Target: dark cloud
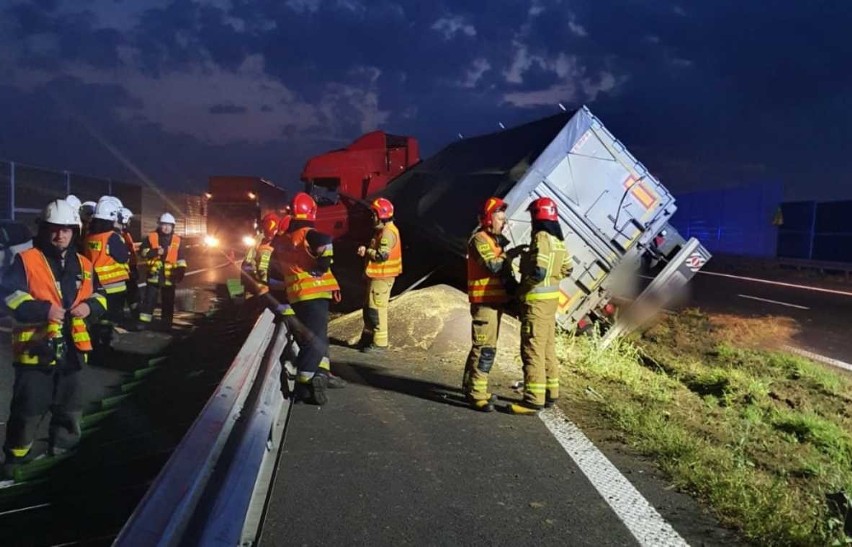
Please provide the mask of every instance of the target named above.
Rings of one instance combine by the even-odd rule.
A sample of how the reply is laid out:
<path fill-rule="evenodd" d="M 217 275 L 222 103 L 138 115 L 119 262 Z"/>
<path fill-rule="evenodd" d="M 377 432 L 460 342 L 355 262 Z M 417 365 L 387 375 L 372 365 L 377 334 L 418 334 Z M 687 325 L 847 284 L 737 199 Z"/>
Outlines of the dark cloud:
<path fill-rule="evenodd" d="M 247 107 L 231 104 L 215 104 L 208 109 L 211 114 L 243 114 L 247 112 Z"/>
<path fill-rule="evenodd" d="M 86 171 L 117 169 L 115 161 L 74 122 L 69 110 L 84 115 L 164 181 L 201 181 L 215 169 L 232 172 L 246 169 L 274 179 L 294 180 L 307 155 L 342 145 L 378 124 L 391 132 L 417 135 L 427 155 L 462 135 L 470 136 L 557 112 L 557 101 L 574 108 L 584 103 L 651 169 L 677 190 L 783 177 L 791 197 L 852 194 L 848 176 L 852 163 L 844 145 L 852 120 L 847 98 L 852 92 L 852 43 L 845 37 L 852 18 L 848 3 L 819 3 L 819 8 L 794 0 L 778 0 L 771 8 L 728 0 L 680 6 L 660 0 L 632 0 L 619 7 L 594 1 L 510 0 L 485 4 L 476 0 L 421 2 L 414 0 L 218 0 L 214 2 L 163 0 L 148 10 L 126 1 L 110 6 L 111 18 L 102 17 L 106 3 L 66 0 L 15 1 L 0 13 L 0 45 L 8 60 L 0 60 L 6 86 L 0 89 L 3 154 Z M 241 114 L 240 132 L 228 139 L 229 128 L 218 114 Z M 122 29 L 103 24 L 124 13 Z M 42 127 L 42 131 L 10 132 L 12 127 Z M 180 158 L 166 158 L 170 150 L 181 150 Z"/>

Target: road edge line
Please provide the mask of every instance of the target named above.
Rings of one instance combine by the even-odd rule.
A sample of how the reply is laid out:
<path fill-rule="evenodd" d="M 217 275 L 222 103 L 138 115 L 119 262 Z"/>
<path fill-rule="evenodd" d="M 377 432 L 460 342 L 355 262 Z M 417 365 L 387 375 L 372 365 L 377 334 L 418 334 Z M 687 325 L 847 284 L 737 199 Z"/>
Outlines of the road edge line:
<path fill-rule="evenodd" d="M 597 491 L 642 546 L 655 547 L 659 546 L 682 547 L 689 545 L 589 439 L 557 406 L 539 413 L 539 417 L 557 441 L 576 464 Z"/>

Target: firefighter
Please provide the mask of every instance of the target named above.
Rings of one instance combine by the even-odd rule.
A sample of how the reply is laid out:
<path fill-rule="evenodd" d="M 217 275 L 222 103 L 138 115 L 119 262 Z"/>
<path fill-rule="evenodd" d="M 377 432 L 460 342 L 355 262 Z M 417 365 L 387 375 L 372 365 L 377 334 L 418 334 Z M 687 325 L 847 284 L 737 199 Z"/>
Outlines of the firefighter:
<path fill-rule="evenodd" d="M 551 198 L 543 197 L 533 201 L 528 208 L 532 219 L 532 231 L 530 248 L 521 255 L 520 269 L 521 279 L 518 292 L 521 303 L 521 353 L 524 375 L 524 397 L 521 402 L 510 404 L 511 413 L 522 415 L 534 415 L 544 407 L 551 407 L 559 397 L 559 364 L 555 352 L 555 318 L 558 307 L 560 291 L 559 287 L 560 281 L 571 273 L 573 267 L 570 256 L 564 245 L 564 237 L 559 223 L 556 203 Z"/>
<path fill-rule="evenodd" d="M 368 294 L 363 309 L 363 326 L 361 351 L 385 350 L 388 346 L 388 302 L 395 279 L 402 273 L 402 247 L 399 231 L 394 222 L 394 209 L 392 203 L 384 198 L 378 198 L 370 204 L 375 230 L 374 235 L 368 246 L 360 246 L 357 250 L 357 255 L 366 259 L 365 275 L 369 280 Z"/>
<path fill-rule="evenodd" d="M 76 446 L 80 438 L 80 421 L 83 407 L 79 372 L 92 348 L 86 322 L 97 321 L 106 309 L 106 299 L 100 291 L 93 264 L 86 258 L 74 252 L 81 225 L 79 211 L 60 198 L 49 203 L 42 214 L 33 247 L 18 254 L 0 286 L 5 305 L 16 322 L 12 332 L 12 358 L 15 374 L 10 413 L 4 445 L 5 461 L 3 469 L 5 475 L 11 479 L 17 466 L 36 457 L 31 449 L 39 423 L 46 412 L 51 411 L 48 440 L 48 454 L 58 455 Z"/>
<path fill-rule="evenodd" d="M 153 313 L 159 292 L 161 291 L 161 319 L 164 331 L 169 331 L 173 320 L 175 299 L 176 285 L 183 280 L 187 267 L 181 237 L 174 233 L 176 221 L 173 215 L 167 212 L 159 217 L 157 230 L 149 234 L 143 241 L 140 248 L 140 256 L 145 260 L 147 269 L 146 286 L 140 308 L 139 320 L 142 326 L 149 324 L 153 321 Z"/>
<path fill-rule="evenodd" d="M 128 308 L 133 318 L 138 318 L 140 301 L 138 261 L 135 244 L 130 229 L 130 224 L 133 214 L 130 209 L 123 207 L 120 211 L 119 225 L 120 224 L 119 232 L 127 247 L 129 254 L 129 259 L 127 265 L 128 275 L 126 299 Z"/>
<path fill-rule="evenodd" d="M 120 207 L 115 199 L 105 196 L 98 203 L 91 221 L 85 243 L 85 255 L 93 264 L 99 280 L 107 299 L 107 311 L 93 329 L 93 349 L 90 364 L 102 366 L 111 343 L 114 326 L 122 320 L 127 287 L 129 254 L 127 247 L 122 237 L 114 229 L 120 214 Z"/>
<path fill-rule="evenodd" d="M 505 305 L 509 302 L 515 281 L 511 272 L 511 261 L 522 248 L 517 247 L 507 252 L 505 248 L 509 242 L 502 234 L 506 221 L 506 204 L 502 199 L 491 197 L 486 200 L 479 218 L 479 228 L 469 240 L 467 258 L 468 296 L 471 316 L 471 348 L 466 361 L 463 382 L 463 391 L 472 408 L 486 412 L 494 411 L 494 396 L 488 392 L 488 375 L 495 361 L 500 325 Z"/>
<path fill-rule="evenodd" d="M 283 282 L 286 289 L 287 303 L 295 314 L 295 319 L 290 321 L 299 346 L 299 353 L 295 363 L 297 371 L 295 399 L 322 406 L 327 403 L 327 389 L 329 385 L 330 363 L 328 357 L 328 323 L 329 303 L 331 299 L 340 300 L 339 286 L 331 270 L 333 249 L 331 237 L 314 229 L 317 209 L 316 204 L 311 195 L 301 192 L 294 196 L 291 207 L 292 217 L 286 234 L 277 241 L 272 257 L 271 279 Z"/>
<path fill-rule="evenodd" d="M 261 240 L 253 247 L 249 249 L 243 262 L 242 267 L 244 274 L 254 281 L 257 287 L 258 294 L 266 294 L 269 290 L 269 270 L 270 258 L 273 250 L 272 241 L 279 231 L 280 219 L 275 213 L 268 213 L 261 219 Z"/>

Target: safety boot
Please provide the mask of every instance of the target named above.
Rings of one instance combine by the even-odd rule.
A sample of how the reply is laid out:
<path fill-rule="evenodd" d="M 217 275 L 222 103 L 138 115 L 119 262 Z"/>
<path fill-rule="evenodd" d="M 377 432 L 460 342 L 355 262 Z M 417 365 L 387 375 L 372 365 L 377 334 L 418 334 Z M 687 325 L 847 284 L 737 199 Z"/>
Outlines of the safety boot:
<path fill-rule="evenodd" d="M 483 399 L 477 400 L 472 398 L 468 394 L 468 401 L 470 406 L 475 410 L 483 412 L 491 412 L 495 410 L 494 404 L 497 400 L 497 396 L 493 394 L 487 399 Z"/>
<path fill-rule="evenodd" d="M 328 387 L 328 376 L 323 373 L 317 373 L 306 383 L 297 383 L 295 392 L 298 401 L 310 404 L 321 406 L 328 402 L 326 391 Z"/>
<path fill-rule="evenodd" d="M 548 396 L 545 403 L 544 408 L 548 409 L 553 407 L 556 406 L 558 399 L 553 399 Z"/>
<path fill-rule="evenodd" d="M 542 406 L 533 404 L 526 401 L 522 401 L 518 403 L 513 403 L 508 406 L 509 412 L 516 415 L 520 415 L 531 416 L 536 415 L 542 410 Z"/>

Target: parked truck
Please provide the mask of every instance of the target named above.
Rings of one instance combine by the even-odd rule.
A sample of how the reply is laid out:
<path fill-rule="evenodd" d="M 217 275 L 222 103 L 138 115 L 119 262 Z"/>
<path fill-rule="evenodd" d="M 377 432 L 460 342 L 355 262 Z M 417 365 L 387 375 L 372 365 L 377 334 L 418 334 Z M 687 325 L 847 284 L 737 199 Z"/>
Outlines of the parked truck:
<path fill-rule="evenodd" d="M 546 196 L 556 201 L 566 244 L 574 262 L 573 275 L 561 282 L 558 322 L 570 330 L 601 320 L 607 328 L 606 342 L 642 324 L 682 289 L 712 256 L 694 237 L 686 242 L 668 222 L 677 209 L 673 196 L 603 125 L 585 106 L 573 112 L 557 115 L 500 132 L 457 141 L 394 179 L 379 194 L 393 201 L 403 240 L 415 249 L 421 271 L 440 269 L 464 282 L 467 243 L 476 225 L 476 216 L 488 196 L 502 197 L 508 204 L 506 234 L 513 246 L 530 243 L 531 225 L 527 207 L 535 199 Z M 640 268 L 649 255 L 665 264 L 644 291 L 634 291 Z M 628 306 L 615 306 L 630 301 Z"/>
<path fill-rule="evenodd" d="M 269 212 L 281 214 L 288 201 L 288 195 L 285 190 L 262 178 L 250 176 L 211 176 L 208 180 L 208 190 L 205 195 L 207 215 L 205 244 L 210 247 L 223 246 L 231 248 L 246 248 L 254 245 L 259 224 L 262 217 Z"/>
<path fill-rule="evenodd" d="M 418 141 L 413 137 L 393 135 L 380 131 L 374 131 L 363 135 L 345 148 L 331 151 L 311 158 L 307 161 L 301 175 L 306 191 L 314 197 L 318 205 L 317 228 L 339 240 L 359 241 L 369 237 L 372 226 L 369 209 L 364 204 L 367 197 L 385 188 L 390 181 L 420 161 Z"/>

